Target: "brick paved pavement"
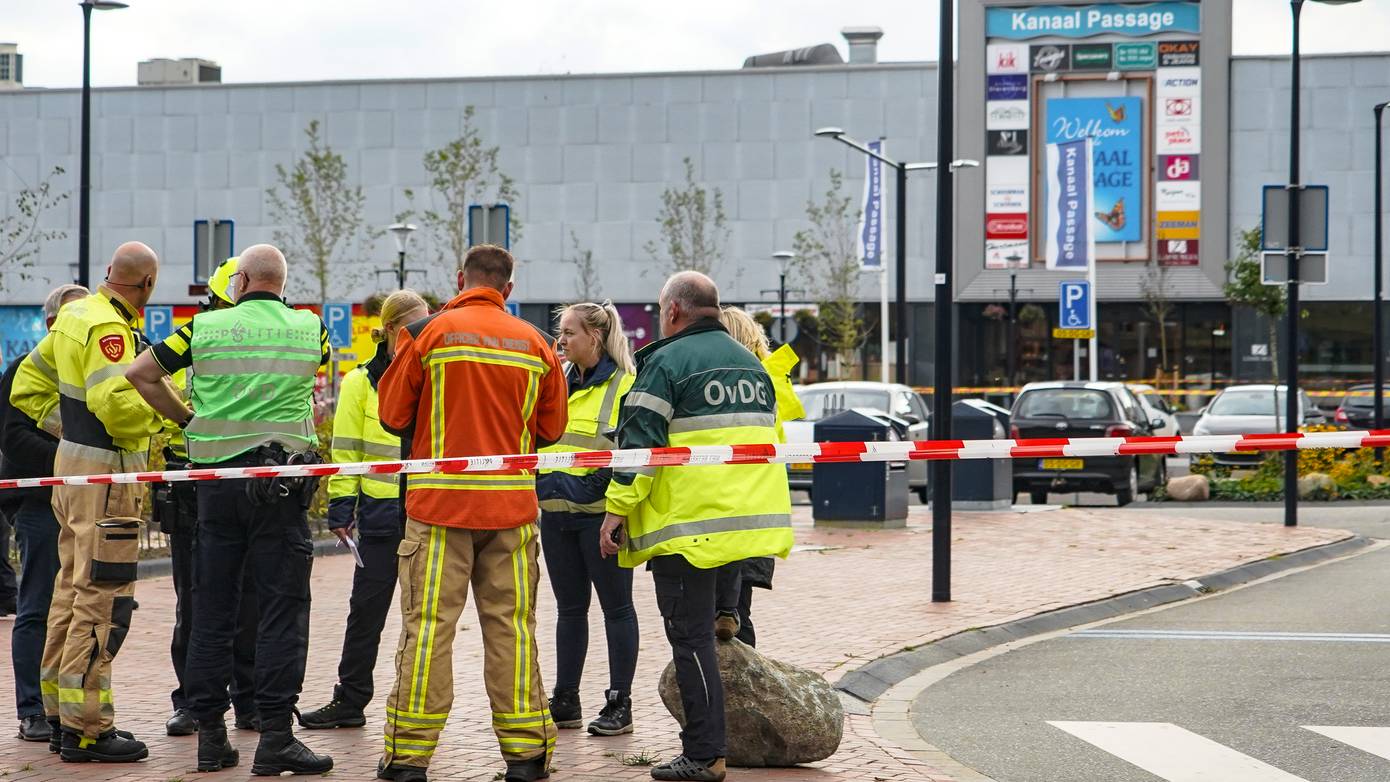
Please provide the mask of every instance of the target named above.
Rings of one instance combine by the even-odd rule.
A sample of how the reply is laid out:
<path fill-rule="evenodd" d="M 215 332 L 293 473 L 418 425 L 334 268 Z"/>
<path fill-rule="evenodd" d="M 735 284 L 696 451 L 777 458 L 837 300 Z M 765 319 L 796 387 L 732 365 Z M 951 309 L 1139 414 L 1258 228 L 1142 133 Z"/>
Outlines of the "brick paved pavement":
<path fill-rule="evenodd" d="M 756 591 L 754 611 L 762 652 L 823 672 L 831 680 L 875 658 L 971 628 L 1004 622 L 1165 582 L 1184 580 L 1239 564 L 1336 540 L 1346 535 L 1335 531 L 1112 513 L 1104 510 L 956 515 L 954 603 L 929 602 L 931 547 L 927 509 L 915 506 L 909 527 L 893 531 L 817 530 L 809 525 L 809 508 L 798 509 L 798 551 L 778 568 L 775 592 Z M 193 780 L 196 739 L 163 736 L 172 676 L 167 653 L 173 597 L 168 578 L 138 584 L 139 611 L 115 668 L 118 724 L 151 743 L 151 759 L 131 766 L 63 765 L 43 747 L 13 739 L 13 693 L 8 681 L 0 682 L 0 778 L 6 780 Z M 624 766 L 617 756 L 644 752 L 668 759 L 678 752 L 676 728 L 653 689 L 668 656 L 648 576 L 639 572 L 635 590 L 642 631 L 642 650 L 634 699 L 637 733 L 627 737 L 599 738 L 564 730 L 554 761 L 556 781 L 649 779 L 647 769 Z M 432 767 L 432 779 L 491 781 L 502 766 L 491 733 L 480 675 L 481 650 L 475 619 L 467 612 L 455 646 L 456 708 Z M 829 760 L 796 770 L 734 770 L 729 778 L 753 782 L 853 780 L 947 780 L 876 734 L 869 717 L 849 717 L 841 750 Z M 340 555 L 316 562 L 310 663 L 302 705 L 309 709 L 325 702 L 334 683 L 352 561 Z M 368 729 L 300 733 L 313 748 L 335 755 L 334 778 L 371 779 L 380 750 L 382 696 L 370 708 Z M 590 657 L 582 696 L 592 713 L 600 703 L 605 683 L 604 642 L 596 600 Z M 553 602 L 543 578 L 539 640 L 547 682 L 552 677 Z M 246 780 L 256 735 L 231 731 L 245 765 L 205 779 Z M 392 616 L 377 671 L 378 691 L 387 688 L 398 623 Z M 8 663 L 9 620 L 0 623 L 0 658 Z"/>

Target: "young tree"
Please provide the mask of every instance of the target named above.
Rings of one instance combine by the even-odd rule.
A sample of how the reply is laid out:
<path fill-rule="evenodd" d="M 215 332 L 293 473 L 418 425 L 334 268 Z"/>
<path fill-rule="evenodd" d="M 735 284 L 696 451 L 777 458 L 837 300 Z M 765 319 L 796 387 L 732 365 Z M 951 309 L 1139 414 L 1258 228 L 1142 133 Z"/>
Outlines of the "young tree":
<path fill-rule="evenodd" d="M 29 274 L 26 270 L 33 266 L 35 257 L 47 241 L 65 238 L 65 231 L 44 231 L 40 225 L 44 213 L 60 204 L 69 197 L 67 192 L 54 192 L 53 179 L 65 173 L 62 167 L 55 167 L 35 186 L 22 188 L 15 197 L 13 210 L 7 210 L 0 218 L 0 289 L 4 288 L 4 282 L 11 268 L 19 268 L 18 275 L 21 279 L 28 279 Z"/>
<path fill-rule="evenodd" d="M 832 349 L 843 364 L 852 365 L 867 333 L 859 307 L 861 267 L 855 235 L 860 212 L 853 204 L 853 197 L 840 195 L 843 177 L 840 172 L 831 169 L 829 186 L 822 201 L 807 201 L 806 214 L 811 226 L 796 233 L 793 240 L 797 266 L 808 289 L 819 305 L 818 329 L 823 343 Z"/>
<path fill-rule="evenodd" d="M 1167 322 L 1175 306 L 1170 296 L 1168 281 L 1169 266 L 1158 264 L 1149 268 L 1141 281 L 1140 290 L 1146 312 L 1154 321 L 1158 330 L 1160 346 L 1160 374 L 1171 369 L 1168 359 L 1168 341 Z"/>
<path fill-rule="evenodd" d="M 570 235 L 572 247 L 572 254 L 568 260 L 575 267 L 575 291 L 579 302 L 593 302 L 598 293 L 600 283 L 597 265 L 593 258 L 593 249 L 582 247 L 575 233 L 571 230 Z"/>
<path fill-rule="evenodd" d="M 369 253 L 374 239 L 380 232 L 365 228 L 363 213 L 365 201 L 361 186 L 348 185 L 346 160 L 330 148 L 320 136 L 319 123 L 315 120 L 304 130 L 310 146 L 289 169 L 278 163 L 275 168 L 277 184 L 267 190 L 272 220 L 280 226 L 273 232 L 274 240 L 289 258 L 309 261 L 311 276 L 291 275 L 297 294 L 314 298 L 320 304 L 329 301 L 331 295 L 346 295 L 365 277 L 367 269 L 355 260 Z"/>
<path fill-rule="evenodd" d="M 721 191 L 717 188 L 710 190 L 695 182 L 693 162 L 687 157 L 683 161 L 685 169 L 685 186 L 679 189 L 667 187 L 661 195 L 662 204 L 657 219 L 660 229 L 660 242 L 650 241 L 643 247 L 651 258 L 661 263 L 661 270 L 665 275 L 689 269 L 713 276 L 720 269 L 730 234 Z"/>
<path fill-rule="evenodd" d="M 1226 263 L 1227 281 L 1223 288 L 1224 295 L 1233 306 L 1249 308 L 1265 316 L 1268 332 L 1271 377 L 1277 385 L 1279 371 L 1277 341 L 1278 320 L 1288 308 L 1285 287 L 1262 284 L 1260 263 L 1262 240 L 1262 227 L 1239 231 L 1239 237 L 1237 257 Z"/>
<path fill-rule="evenodd" d="M 502 172 L 498 164 L 499 145 L 486 146 L 479 130 L 473 123 L 475 111 L 473 106 L 463 108 L 461 135 L 439 148 L 427 151 L 423 158 L 423 166 L 429 180 L 428 204 L 418 210 L 427 238 L 433 245 L 445 273 L 459 267 L 468 249 L 468 208 L 475 204 L 506 203 L 510 208 L 510 242 L 514 247 L 519 239 L 521 226 L 516 211 L 519 196 L 514 179 Z M 407 218 L 416 213 L 413 190 L 405 190 L 412 207 L 402 216 Z"/>

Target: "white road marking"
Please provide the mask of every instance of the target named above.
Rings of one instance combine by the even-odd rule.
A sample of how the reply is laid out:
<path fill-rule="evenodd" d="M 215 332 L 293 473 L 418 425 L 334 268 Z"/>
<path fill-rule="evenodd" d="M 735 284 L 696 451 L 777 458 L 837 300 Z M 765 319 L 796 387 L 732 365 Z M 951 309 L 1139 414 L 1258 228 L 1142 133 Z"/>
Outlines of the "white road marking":
<path fill-rule="evenodd" d="M 1302 778 L 1288 773 L 1202 736 L 1169 723 L 1095 722 L 1049 721 L 1052 725 L 1168 782 L 1307 782 Z"/>
<path fill-rule="evenodd" d="M 1132 630 L 1099 628 L 1072 633 L 1065 637 L 1080 639 L 1176 640 L 1276 641 L 1295 642 L 1350 643 L 1390 643 L 1390 634 L 1358 633 L 1332 633 L 1193 630 L 1136 629 Z"/>
<path fill-rule="evenodd" d="M 1390 728 L 1384 727 L 1317 726 L 1302 726 L 1306 729 L 1381 758 L 1390 759 Z"/>

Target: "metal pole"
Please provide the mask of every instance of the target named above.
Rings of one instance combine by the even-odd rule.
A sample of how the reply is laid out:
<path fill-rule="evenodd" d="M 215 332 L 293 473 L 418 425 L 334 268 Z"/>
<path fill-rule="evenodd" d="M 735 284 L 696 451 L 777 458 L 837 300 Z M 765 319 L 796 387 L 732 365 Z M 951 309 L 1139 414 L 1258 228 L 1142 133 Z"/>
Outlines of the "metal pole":
<path fill-rule="evenodd" d="M 780 344 L 786 344 L 787 340 L 787 299 L 786 278 L 785 265 L 779 269 L 779 295 L 780 309 L 779 316 Z"/>
<path fill-rule="evenodd" d="M 1285 428 L 1287 432 L 1297 433 L 1301 418 L 1299 407 L 1298 380 L 1299 267 L 1301 254 L 1299 230 L 1300 208 L 1300 14 L 1303 0 L 1292 0 L 1291 101 L 1290 127 L 1289 224 L 1287 236 L 1288 271 L 1286 325 L 1286 413 Z M 1292 449 L 1285 454 L 1284 507 L 1284 526 L 1289 527 L 1297 526 L 1297 512 L 1298 452 Z"/>
<path fill-rule="evenodd" d="M 90 47 L 90 26 L 92 7 L 89 3 L 82 3 L 83 17 L 83 76 L 80 114 L 80 164 L 78 248 L 78 284 L 90 288 L 89 254 L 90 244 Z"/>
<path fill-rule="evenodd" d="M 398 268 L 397 272 L 398 282 L 398 290 L 402 290 L 405 288 L 406 272 L 406 251 L 403 249 L 398 252 Z"/>
<path fill-rule="evenodd" d="M 935 292 L 935 340 L 934 407 L 931 418 L 932 438 L 938 440 L 951 439 L 951 412 L 954 368 L 952 322 L 953 290 L 951 281 L 954 216 L 952 170 L 950 163 L 954 158 L 954 78 L 953 71 L 954 37 L 953 0 L 941 0 L 939 4 L 938 90 L 936 239 Z M 952 466 L 948 460 L 933 461 L 932 486 L 932 548 L 933 552 L 932 595 L 933 603 L 951 600 Z M 900 170 L 899 185 L 905 190 L 905 170 Z M 905 213 L 903 208 L 900 212 L 900 233 Z"/>
<path fill-rule="evenodd" d="M 1381 124 L 1383 112 L 1388 103 L 1381 103 L 1374 106 L 1375 131 L 1374 200 L 1374 244 L 1373 355 L 1374 368 L 1373 413 L 1375 430 L 1384 429 L 1383 389 L 1385 369 L 1383 337 L 1384 333 L 1383 320 L 1383 182 L 1382 135 Z M 1376 462 L 1383 461 L 1384 448 L 1376 448 Z"/>
<path fill-rule="evenodd" d="M 888 271 L 886 267 L 881 265 L 878 272 L 880 289 L 880 343 L 881 365 L 880 380 L 885 384 L 889 382 L 889 345 L 890 341 L 889 322 Z"/>
<path fill-rule="evenodd" d="M 1016 369 L 1017 359 L 1016 355 L 1017 331 L 1016 306 L 1017 286 L 1017 269 L 1010 269 L 1009 305 L 1008 315 L 1009 321 L 1009 331 L 1007 340 L 1006 359 L 1006 383 L 1011 388 L 1016 385 Z"/>
<path fill-rule="evenodd" d="M 904 161 L 896 165 L 896 263 L 896 299 L 895 328 L 897 333 L 895 382 L 904 385 L 908 383 L 907 346 L 907 249 L 907 169 Z"/>

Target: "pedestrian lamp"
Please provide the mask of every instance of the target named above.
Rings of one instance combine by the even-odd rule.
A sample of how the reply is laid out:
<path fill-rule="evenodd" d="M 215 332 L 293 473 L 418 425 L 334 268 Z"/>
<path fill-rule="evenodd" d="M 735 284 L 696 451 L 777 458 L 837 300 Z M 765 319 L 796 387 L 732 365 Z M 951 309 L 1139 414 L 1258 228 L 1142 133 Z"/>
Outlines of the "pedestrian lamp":
<path fill-rule="evenodd" d="M 1292 14 L 1290 131 L 1288 227 L 1286 249 L 1288 264 L 1286 334 L 1286 432 L 1297 433 L 1300 421 L 1298 385 L 1299 379 L 1299 268 L 1302 251 L 1299 233 L 1301 184 L 1300 169 L 1300 114 L 1301 110 L 1300 59 L 1300 18 L 1304 0 L 1290 0 Z M 1297 526 L 1297 502 L 1298 460 L 1296 451 L 1288 451 L 1285 460 L 1284 491 L 1284 526 Z M 1348 5 L 1361 0 L 1312 0 L 1327 5 Z"/>
<path fill-rule="evenodd" d="M 778 262 L 779 278 L 779 342 L 783 344 L 787 343 L 787 294 L 786 279 L 789 266 L 796 256 L 792 251 L 779 251 L 773 253 L 773 258 Z"/>
<path fill-rule="evenodd" d="M 80 112 L 79 211 L 79 238 L 76 283 L 90 288 L 89 266 L 90 228 L 90 38 L 91 14 L 93 10 L 115 10 L 128 7 L 126 3 L 109 0 L 84 0 L 79 4 L 83 12 L 83 75 Z"/>
<path fill-rule="evenodd" d="M 406 250 L 411 234 L 418 228 L 414 224 L 404 223 L 396 223 L 389 226 L 387 230 L 392 234 L 398 253 L 398 266 L 397 270 L 398 284 L 398 289 L 404 289 L 406 276 Z"/>

